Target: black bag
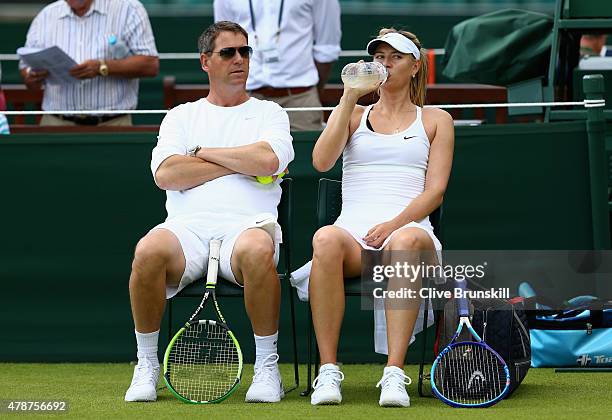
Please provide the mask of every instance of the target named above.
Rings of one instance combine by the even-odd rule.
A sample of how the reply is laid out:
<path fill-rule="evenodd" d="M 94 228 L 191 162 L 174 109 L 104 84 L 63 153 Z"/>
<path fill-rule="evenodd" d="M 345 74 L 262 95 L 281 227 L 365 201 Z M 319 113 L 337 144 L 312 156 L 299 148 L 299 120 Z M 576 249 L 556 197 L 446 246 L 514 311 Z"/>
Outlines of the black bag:
<path fill-rule="evenodd" d="M 520 384 L 526 376 L 531 364 L 531 355 L 530 336 L 526 316 L 521 297 L 514 300 L 508 301 L 497 299 L 470 299 L 470 308 L 471 322 L 474 329 L 487 344 L 497 352 L 507 363 L 510 373 L 511 382 L 509 392 L 506 397 L 507 399 Z M 451 298 L 444 307 L 444 317 L 439 332 L 436 353 L 444 349 L 448 344 L 456 331 L 459 321 L 456 300 Z M 472 340 L 471 335 L 468 330 L 464 328 L 457 341 Z"/>

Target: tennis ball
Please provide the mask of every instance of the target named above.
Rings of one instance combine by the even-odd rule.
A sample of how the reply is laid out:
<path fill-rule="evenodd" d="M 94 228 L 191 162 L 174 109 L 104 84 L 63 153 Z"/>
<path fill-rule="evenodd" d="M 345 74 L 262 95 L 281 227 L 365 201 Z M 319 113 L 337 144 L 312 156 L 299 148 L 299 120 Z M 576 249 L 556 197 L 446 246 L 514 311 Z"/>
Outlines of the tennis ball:
<path fill-rule="evenodd" d="M 269 184 L 273 182 L 273 177 L 271 176 L 256 176 L 256 180 L 260 183 L 265 184 Z M 277 179 L 279 179 L 283 177 L 285 173 L 283 172 L 277 176 Z"/>
<path fill-rule="evenodd" d="M 256 179 L 259 183 L 265 184 L 269 184 L 273 182 L 272 176 L 257 176 Z"/>

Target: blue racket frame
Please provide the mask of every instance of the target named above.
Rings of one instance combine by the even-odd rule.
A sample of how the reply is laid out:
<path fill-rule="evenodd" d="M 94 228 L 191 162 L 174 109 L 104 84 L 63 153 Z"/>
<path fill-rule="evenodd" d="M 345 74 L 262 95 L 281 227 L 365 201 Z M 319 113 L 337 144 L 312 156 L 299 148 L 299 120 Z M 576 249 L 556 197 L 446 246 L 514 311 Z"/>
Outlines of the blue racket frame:
<path fill-rule="evenodd" d="M 501 356 L 485 342 L 482 339 L 473 328 L 469 320 L 469 308 L 467 298 L 463 297 L 456 298 L 457 302 L 458 312 L 460 319 L 457 329 L 451 340 L 449 345 L 443 349 L 435 359 L 430 372 L 430 381 L 433 394 L 444 403 L 456 408 L 484 408 L 495 404 L 505 397 L 508 393 L 510 388 L 510 373 L 507 364 Z M 437 366 L 444 357 L 454 348 L 462 346 L 479 346 L 489 351 L 493 354 L 502 362 L 506 378 L 504 390 L 494 399 L 481 403 L 473 404 L 459 403 L 449 399 L 442 395 L 435 384 L 434 377 L 434 373 Z M 471 334 L 477 341 L 475 342 L 455 342 L 465 325 Z M 455 281 L 456 286 L 464 292 L 466 289 L 466 281 Z"/>

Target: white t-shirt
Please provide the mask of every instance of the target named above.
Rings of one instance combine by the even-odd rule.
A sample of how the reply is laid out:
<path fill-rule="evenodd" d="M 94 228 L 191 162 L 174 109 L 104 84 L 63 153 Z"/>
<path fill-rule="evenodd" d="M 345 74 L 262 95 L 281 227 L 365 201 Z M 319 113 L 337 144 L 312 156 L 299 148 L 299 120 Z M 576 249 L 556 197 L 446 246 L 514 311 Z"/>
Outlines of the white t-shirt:
<path fill-rule="evenodd" d="M 287 113 L 276 103 L 253 98 L 235 107 L 223 107 L 212 104 L 204 98 L 197 101 L 179 105 L 168 112 L 161 124 L 157 144 L 152 153 L 151 168 L 154 177 L 158 168 L 164 160 L 173 155 L 185 155 L 191 149 L 197 146 L 206 147 L 233 147 L 251 144 L 261 141 L 269 143 L 279 161 L 278 173 L 282 172 L 294 158 L 294 154 Z M 199 186 L 183 191 L 167 191 L 166 207 L 168 214 L 168 219 L 204 216 L 231 218 L 232 217 L 252 216 L 262 213 L 270 213 L 277 216 L 277 208 L 281 195 L 280 180 L 265 185 L 260 183 L 252 176 L 240 174 L 230 174 L 207 182 Z"/>

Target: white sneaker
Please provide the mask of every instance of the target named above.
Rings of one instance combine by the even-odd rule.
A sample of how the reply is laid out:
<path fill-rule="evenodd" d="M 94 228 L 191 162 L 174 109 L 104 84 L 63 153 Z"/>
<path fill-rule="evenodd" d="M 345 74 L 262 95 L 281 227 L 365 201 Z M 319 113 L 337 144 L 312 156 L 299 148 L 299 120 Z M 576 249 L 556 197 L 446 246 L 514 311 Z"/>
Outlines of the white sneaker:
<path fill-rule="evenodd" d="M 135 368 L 131 384 L 125 395 L 125 401 L 129 402 L 144 401 L 155 401 L 157 398 L 157 394 L 156 389 L 159 377 L 160 369 L 159 365 L 154 366 L 150 360 L 146 358 L 141 358 Z"/>
<path fill-rule="evenodd" d="M 342 401 L 341 388 L 341 383 L 344 379 L 344 375 L 337 365 L 329 363 L 320 367 L 319 374 L 313 382 L 313 386 L 314 390 L 311 396 L 311 405 L 337 405 Z"/>
<path fill-rule="evenodd" d="M 252 383 L 247 392 L 245 402 L 265 402 L 269 403 L 278 402 L 284 397 L 284 392 L 279 369 L 277 363 L 279 359 L 278 354 L 274 353 L 265 358 L 259 366 L 255 365 Z"/>
<path fill-rule="evenodd" d="M 384 368 L 383 378 L 375 385 L 382 388 L 379 401 L 379 405 L 383 407 L 406 407 L 410 406 L 410 399 L 406 390 L 405 385 L 411 385 L 411 379 L 406 375 L 402 369 L 394 366 L 389 366 Z M 408 382 L 405 381 L 407 378 Z"/>

